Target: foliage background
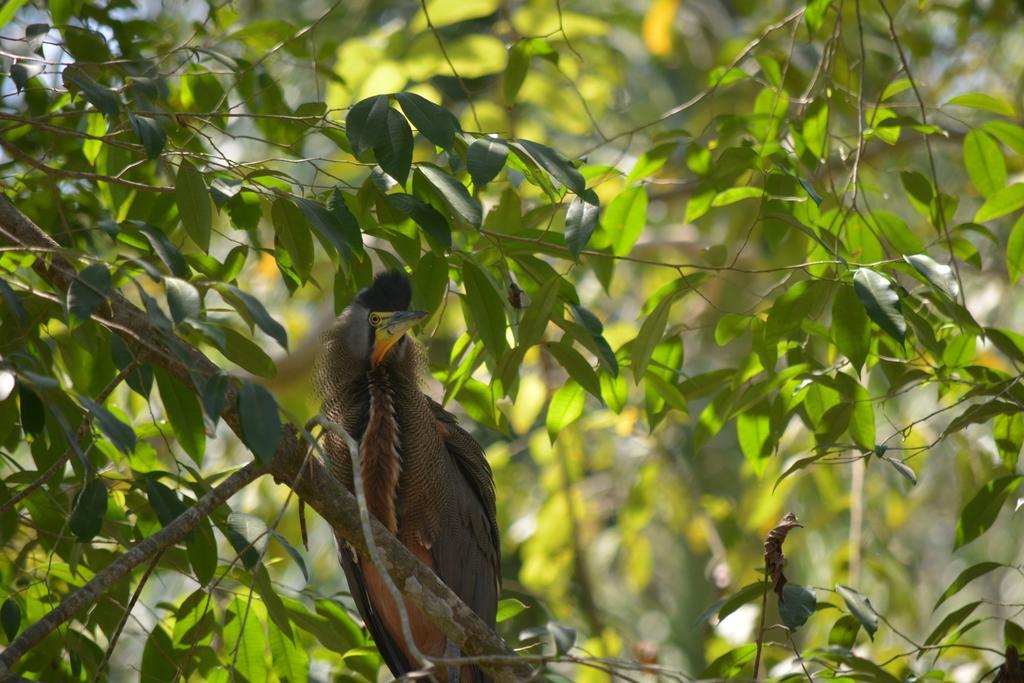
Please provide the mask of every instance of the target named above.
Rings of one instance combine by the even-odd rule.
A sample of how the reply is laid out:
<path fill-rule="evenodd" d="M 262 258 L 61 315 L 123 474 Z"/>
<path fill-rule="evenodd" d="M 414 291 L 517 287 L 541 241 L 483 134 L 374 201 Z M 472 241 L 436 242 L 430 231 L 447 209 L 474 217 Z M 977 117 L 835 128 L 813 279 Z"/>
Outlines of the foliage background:
<path fill-rule="evenodd" d="M 750 676 L 759 617 L 760 582 L 764 536 L 789 509 L 805 524 L 786 542 L 789 581 L 813 588 L 818 608 L 790 638 L 782 627 L 766 630 L 765 671 L 803 674 L 797 651 L 816 677 L 975 679 L 999 666 L 1006 644 L 1024 645 L 1019 450 L 1024 437 L 1020 279 L 1024 266 L 1023 34 L 1020 3 L 694 2 L 533 1 L 143 3 L 9 0 L 0 7 L 5 70 L 0 103 L 4 193 L 57 240 L 82 271 L 79 291 L 54 291 L 29 269 L 37 254 L 6 245 L 0 257 L 0 440 L 6 501 L 70 452 L 66 467 L 2 515 L 5 636 L 9 639 L 125 548 L 146 537 L 250 453 L 210 416 L 206 377 L 189 386 L 150 368 L 91 315 L 115 289 L 252 386 L 265 387 L 296 426 L 317 412 L 309 376 L 318 334 L 379 266 L 408 266 L 420 305 L 435 313 L 419 335 L 429 347 L 432 393 L 461 407 L 494 466 L 503 539 L 505 595 L 529 606 L 499 626 L 513 644 L 577 656 L 654 664 L 685 677 Z M 299 547 L 298 517 L 285 489 L 265 479 L 241 493 L 201 531 L 26 656 L 22 673 L 43 678 L 172 679 L 176 671 L 197 679 L 376 680 L 379 661 L 358 630 L 326 525 L 311 519 L 309 552 Z M 403 91 L 443 105 L 467 133 L 445 144 L 452 122 L 431 109 L 409 138 L 406 101 L 360 128 L 353 104 Z M 597 668 L 559 663 L 548 674 L 590 681 L 609 677 Z M 139 581 L 145 584 L 108 663 L 100 664 Z M 953 579 L 977 563 L 977 578 L 933 610 Z M 239 538 L 260 538 L 261 562 L 238 561 Z M 526 141 L 507 158 L 483 134 Z M 76 453 L 68 443 L 87 414 L 93 422 Z M 790 623 L 770 596 L 767 624 Z M 850 602 L 835 592 L 837 583 L 857 589 Z"/>

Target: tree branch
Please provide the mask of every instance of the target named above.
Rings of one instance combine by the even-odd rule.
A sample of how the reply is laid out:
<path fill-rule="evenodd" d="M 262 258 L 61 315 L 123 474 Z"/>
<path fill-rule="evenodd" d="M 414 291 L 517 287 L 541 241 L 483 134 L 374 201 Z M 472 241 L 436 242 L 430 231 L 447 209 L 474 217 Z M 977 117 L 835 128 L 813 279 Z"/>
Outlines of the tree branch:
<path fill-rule="evenodd" d="M 162 549 L 180 541 L 205 516 L 241 488 L 269 470 L 277 480 L 289 484 L 306 504 L 314 508 L 334 529 L 360 553 L 368 552 L 360 526 L 358 505 L 353 495 L 333 477 L 319 459 L 309 457 L 304 474 L 299 478 L 307 448 L 293 427 L 285 428 L 269 469 L 252 462 L 233 474 L 165 528 L 130 549 L 16 639 L 0 656 L 0 680 L 10 676 L 10 669 L 27 650 L 84 607 L 93 603 L 105 590 Z M 438 576 L 410 553 L 383 525 L 372 519 L 374 540 L 381 552 L 383 565 L 403 594 L 469 656 L 494 656 L 494 661 L 481 661 L 479 665 L 498 681 L 511 681 L 529 678 L 533 672 Z M 149 353 L 148 360 L 189 384 L 193 373 L 203 376 L 218 372 L 218 367 L 196 348 L 155 328 L 143 312 L 115 292 L 109 299 L 109 318 L 97 316 L 98 321 L 121 333 L 127 343 Z M 0 236 L 13 244 L 34 247 L 59 248 L 58 244 L 5 197 L 0 198 Z M 77 273 L 71 264 L 57 253 L 48 263 L 38 259 L 32 266 L 59 291 L 67 289 Z M 241 435 L 237 382 L 228 382 L 222 417 L 236 435 Z"/>

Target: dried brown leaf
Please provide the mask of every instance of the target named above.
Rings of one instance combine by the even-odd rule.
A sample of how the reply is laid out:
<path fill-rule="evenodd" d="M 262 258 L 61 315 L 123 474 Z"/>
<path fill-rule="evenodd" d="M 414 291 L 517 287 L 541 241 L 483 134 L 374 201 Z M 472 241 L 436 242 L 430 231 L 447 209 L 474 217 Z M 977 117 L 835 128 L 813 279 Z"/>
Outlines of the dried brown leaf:
<path fill-rule="evenodd" d="M 773 590 L 778 594 L 779 602 L 783 603 L 783 589 L 787 581 L 783 571 L 785 560 L 782 547 L 788 533 L 794 528 L 803 527 L 798 521 L 796 515 L 792 512 L 787 512 L 780 521 L 768 534 L 764 544 L 766 569 L 773 583 Z"/>

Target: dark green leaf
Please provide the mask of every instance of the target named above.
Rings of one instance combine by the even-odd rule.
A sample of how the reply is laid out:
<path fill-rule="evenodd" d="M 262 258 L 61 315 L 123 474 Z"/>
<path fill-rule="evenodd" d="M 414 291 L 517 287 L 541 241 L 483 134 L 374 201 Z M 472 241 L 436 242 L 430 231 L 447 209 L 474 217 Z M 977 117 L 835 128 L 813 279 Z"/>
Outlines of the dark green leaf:
<path fill-rule="evenodd" d="M 217 545 L 209 519 L 202 519 L 186 539 L 186 549 L 189 562 L 193 569 L 196 579 L 201 586 L 206 586 L 214 577 L 218 562 Z"/>
<path fill-rule="evenodd" d="M 12 598 L 8 597 L 0 607 L 0 623 L 9 642 L 13 640 L 17 635 L 20 629 L 21 619 L 22 615 L 20 606 Z"/>
<path fill-rule="evenodd" d="M 228 515 L 226 534 L 227 538 L 247 569 L 252 571 L 260 567 L 260 553 L 268 541 L 267 534 L 268 527 L 263 521 L 256 517 L 246 514 L 233 512 Z"/>
<path fill-rule="evenodd" d="M 779 611 L 782 622 L 790 631 L 794 631 L 804 624 L 815 611 L 817 604 L 815 592 L 811 589 L 789 583 L 783 587 L 782 595 L 779 601 Z"/>
<path fill-rule="evenodd" d="M 145 481 L 146 492 L 149 503 L 160 522 L 161 526 L 166 527 L 186 511 L 187 507 L 173 490 L 159 481 L 153 476 L 148 476 Z"/>
<path fill-rule="evenodd" d="M 231 328 L 223 328 L 225 344 L 223 351 L 224 355 L 230 360 L 251 373 L 262 377 L 271 378 L 276 375 L 276 366 L 273 359 L 265 352 L 261 346 L 242 334 Z"/>
<path fill-rule="evenodd" d="M 956 594 L 974 580 L 996 569 L 1006 566 L 997 562 L 986 561 L 975 564 L 963 570 L 946 589 L 936 602 L 933 608 L 933 612 L 945 601 Z"/>
<path fill-rule="evenodd" d="M 196 383 L 201 386 L 200 397 L 204 413 L 204 423 L 209 433 L 213 433 L 221 415 L 226 398 L 225 393 L 227 386 L 227 377 L 219 372 Z"/>
<path fill-rule="evenodd" d="M 281 346 L 287 350 L 288 346 L 287 334 L 283 326 L 272 318 L 260 301 L 233 285 L 227 284 L 218 287 L 218 291 L 231 297 L 241 304 L 251 320 L 262 330 L 278 342 Z"/>
<path fill-rule="evenodd" d="M 189 282 L 178 278 L 169 277 L 164 279 L 168 306 L 172 319 L 177 326 L 187 319 L 198 319 L 201 308 L 200 296 L 197 289 Z"/>
<path fill-rule="evenodd" d="M 111 276 L 105 265 L 97 263 L 87 267 L 77 274 L 68 289 L 67 304 L 72 324 L 77 324 L 88 320 L 97 307 L 107 299 L 111 285 Z"/>
<path fill-rule="evenodd" d="M 519 329 L 519 344 L 521 348 L 526 349 L 540 341 L 548 324 L 557 299 L 562 279 L 556 275 L 543 284 L 521 318 Z"/>
<path fill-rule="evenodd" d="M 939 643 L 950 631 L 961 623 L 983 602 L 978 601 L 967 604 L 961 607 L 947 615 L 936 627 L 925 640 L 924 645 L 929 646 Z"/>
<path fill-rule="evenodd" d="M 404 113 L 420 133 L 437 146 L 447 150 L 451 149 L 455 141 L 455 133 L 460 129 L 457 119 L 445 109 L 414 93 L 403 92 L 397 94 L 396 98 Z"/>
<path fill-rule="evenodd" d="M 23 382 L 19 382 L 18 386 L 21 426 L 25 434 L 41 434 L 45 426 L 45 408 L 38 395 L 26 386 Z"/>
<path fill-rule="evenodd" d="M 393 108 L 388 107 L 384 115 L 384 129 L 373 148 L 377 161 L 383 170 L 400 184 L 405 185 L 411 166 L 413 146 L 413 139 L 410 127 L 404 116 Z"/>
<path fill-rule="evenodd" d="M 269 463 L 276 449 L 281 436 L 282 429 L 276 400 L 265 388 L 251 381 L 242 381 L 239 396 L 239 411 L 243 440 L 261 463 Z"/>
<path fill-rule="evenodd" d="M 294 202 L 323 242 L 331 245 L 337 253 L 347 260 L 351 258 L 352 250 L 349 233 L 354 229 L 356 241 L 360 239 L 358 225 L 341 198 L 339 190 L 334 191 L 339 197 L 331 205 L 337 210 L 332 210 L 314 201 L 301 197 L 293 197 Z"/>
<path fill-rule="evenodd" d="M 385 131 L 387 112 L 389 108 L 387 95 L 377 95 L 365 99 L 352 106 L 346 118 L 346 133 L 354 154 L 359 157 L 364 151 L 374 148 Z"/>
<path fill-rule="evenodd" d="M 534 161 L 552 177 L 577 195 L 582 195 L 586 189 L 586 182 L 583 176 L 565 157 L 555 150 L 536 142 L 517 138 L 512 144 L 513 147 L 524 153 Z"/>
<path fill-rule="evenodd" d="M 676 297 L 666 297 L 644 321 L 637 336 L 632 343 L 631 361 L 635 384 L 639 383 L 645 372 L 654 349 L 661 340 L 664 333 L 671 307 Z"/>
<path fill-rule="evenodd" d="M 310 231 L 310 227 L 303 214 L 293 202 L 284 197 L 279 197 L 272 203 L 271 216 L 275 231 L 282 244 L 289 254 L 296 271 L 303 282 L 309 278 L 314 262 L 315 255 L 313 241 Z"/>
<path fill-rule="evenodd" d="M 100 478 L 94 478 L 86 484 L 76 497 L 69 521 L 69 528 L 81 542 L 88 542 L 99 533 L 108 505 L 108 494 L 106 486 Z"/>
<path fill-rule="evenodd" d="M 130 123 L 136 135 L 146 151 L 148 159 L 155 159 L 159 157 L 167 141 L 166 132 L 161 122 L 157 119 L 129 114 Z"/>
<path fill-rule="evenodd" d="M 575 645 L 577 634 L 575 629 L 563 625 L 552 621 L 547 623 L 548 631 L 552 636 L 555 644 L 555 650 L 558 655 L 562 655 L 568 653 Z"/>
<path fill-rule="evenodd" d="M 84 396 L 78 396 L 79 400 L 82 404 L 95 418 L 101 430 L 119 450 L 126 454 L 129 454 L 135 449 L 136 437 L 134 430 L 115 416 L 103 406 Z"/>
<path fill-rule="evenodd" d="M 879 619 L 877 614 L 871 605 L 869 599 L 852 588 L 842 585 L 836 585 L 836 591 L 843 599 L 851 613 L 854 615 L 863 626 L 872 640 L 874 635 L 878 628 Z"/>
<path fill-rule="evenodd" d="M 80 66 L 73 64 L 64 69 L 62 76 L 63 81 L 66 88 L 73 86 L 81 93 L 83 97 L 99 111 L 108 117 L 113 117 L 117 115 L 120 107 L 118 97 L 115 91 L 100 85 L 90 78 Z"/>
<path fill-rule="evenodd" d="M 141 680 L 150 681 L 154 683 L 174 683 L 179 680 L 179 661 L 176 655 L 173 644 L 163 627 L 158 624 L 153 627 L 143 649 L 140 673 Z"/>
<path fill-rule="evenodd" d="M 1023 479 L 1024 475 L 1006 475 L 985 483 L 963 509 L 957 526 L 954 550 L 958 549 L 977 538 L 990 528 L 996 520 L 1005 500 L 1018 486 Z"/>
<path fill-rule="evenodd" d="M 149 243 L 155 254 L 164 264 L 169 272 L 176 277 L 183 278 L 188 276 L 188 266 L 183 255 L 179 250 L 167 237 L 163 232 L 147 224 L 137 221 L 127 221 L 134 227 L 139 230 Z"/>
<path fill-rule="evenodd" d="M 568 206 L 565 222 L 565 240 L 568 248 L 574 259 L 578 259 L 581 252 L 587 245 L 594 231 L 598 226 L 600 209 L 598 196 L 591 190 L 587 190 L 583 195 L 575 196 Z"/>
<path fill-rule="evenodd" d="M 854 287 L 857 295 L 872 320 L 900 343 L 904 341 L 906 330 L 906 322 L 900 310 L 899 297 L 892 283 L 885 277 L 876 271 L 866 268 L 858 268 L 854 274 Z"/>
<path fill-rule="evenodd" d="M 388 203 L 402 213 L 410 218 L 421 227 L 426 235 L 446 250 L 452 249 L 451 229 L 445 217 L 432 206 L 411 195 L 402 193 L 387 194 Z"/>
<path fill-rule="evenodd" d="M 482 137 L 477 139 L 467 148 L 467 165 L 474 187 L 478 191 L 497 176 L 500 171 L 504 168 L 509 152 L 508 146 L 499 138 Z"/>
<path fill-rule="evenodd" d="M 500 358 L 507 348 L 506 333 L 506 319 L 505 308 L 501 298 L 490 278 L 474 262 L 467 260 L 463 263 L 462 273 L 468 308 L 472 316 L 471 324 L 475 327 L 487 350 L 495 358 Z"/>
<path fill-rule="evenodd" d="M 3 277 L 0 277 L 0 295 L 18 322 L 23 325 L 27 322 L 27 318 L 25 310 L 20 300 L 14 291 Z"/>
<path fill-rule="evenodd" d="M 301 554 L 282 536 L 276 532 L 273 532 L 272 535 L 281 545 L 299 568 L 304 577 L 307 582 L 309 581 L 309 571 Z"/>
<path fill-rule="evenodd" d="M 867 358 L 870 348 L 870 323 L 864 307 L 860 304 L 853 287 L 845 285 L 839 287 L 833 300 L 832 315 L 832 332 L 837 348 L 848 358 L 855 369 L 860 372 Z"/>
<path fill-rule="evenodd" d="M 466 187 L 460 182 L 436 166 L 429 164 L 419 164 L 418 170 L 429 183 L 439 192 L 450 209 L 463 220 L 474 227 L 479 228 L 482 220 L 482 210 L 479 202 L 470 195 Z"/>
<path fill-rule="evenodd" d="M 181 447 L 197 464 L 201 464 L 205 450 L 205 436 L 203 416 L 199 401 L 192 389 L 159 367 L 155 367 L 154 372 L 167 418 L 170 422 L 178 443 Z"/>
<path fill-rule="evenodd" d="M 175 186 L 175 198 L 181 220 L 190 238 L 204 253 L 209 251 L 213 217 L 210 197 L 203 177 L 189 161 L 183 160 L 178 169 Z"/>
<path fill-rule="evenodd" d="M 569 340 L 564 339 L 558 342 L 548 342 L 544 347 L 557 359 L 559 363 L 566 371 L 570 378 L 578 383 L 588 392 L 597 398 L 601 398 L 600 384 L 597 376 L 589 362 L 573 348 Z"/>

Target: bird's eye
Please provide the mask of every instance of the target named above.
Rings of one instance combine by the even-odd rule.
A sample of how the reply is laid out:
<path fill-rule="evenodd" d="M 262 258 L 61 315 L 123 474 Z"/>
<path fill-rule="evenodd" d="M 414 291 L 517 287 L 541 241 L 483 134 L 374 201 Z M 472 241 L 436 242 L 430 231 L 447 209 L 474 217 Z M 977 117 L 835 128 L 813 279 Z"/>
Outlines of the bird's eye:
<path fill-rule="evenodd" d="M 371 325 L 376 326 L 380 324 L 382 320 L 382 316 L 377 313 L 371 313 L 369 317 L 369 321 Z"/>

